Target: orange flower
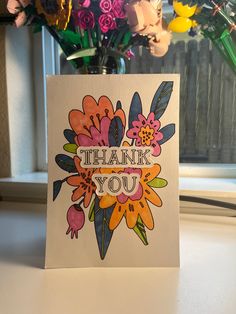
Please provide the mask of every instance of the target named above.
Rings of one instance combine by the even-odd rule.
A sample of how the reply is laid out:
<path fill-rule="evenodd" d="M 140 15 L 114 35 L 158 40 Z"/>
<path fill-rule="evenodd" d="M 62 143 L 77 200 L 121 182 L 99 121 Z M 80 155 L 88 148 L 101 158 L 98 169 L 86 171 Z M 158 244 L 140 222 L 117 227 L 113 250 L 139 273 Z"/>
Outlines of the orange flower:
<path fill-rule="evenodd" d="M 83 205 L 87 208 L 89 205 L 91 201 L 92 197 L 95 192 L 96 188 L 96 186 L 92 180 L 92 175 L 98 172 L 99 172 L 99 170 L 90 168 L 87 169 L 80 166 L 81 161 L 79 157 L 75 156 L 74 159 L 75 165 L 77 169 L 78 173 L 77 175 L 74 175 L 67 178 L 67 183 L 72 186 L 78 187 L 74 190 L 71 198 L 74 203 L 76 201 L 83 197 Z"/>
<path fill-rule="evenodd" d="M 114 230 L 119 224 L 123 217 L 124 216 L 126 220 L 127 226 L 132 229 L 134 228 L 137 222 L 139 215 L 142 220 L 145 226 L 150 230 L 154 228 L 154 223 L 152 214 L 149 205 L 147 201 L 151 202 L 154 206 L 161 206 L 162 202 L 160 198 L 148 184 L 148 182 L 152 181 L 160 172 L 161 167 L 157 163 L 153 167 L 147 168 L 139 169 L 141 173 L 140 179 L 140 183 L 142 191 L 141 196 L 139 192 L 138 197 L 129 197 L 123 198 L 124 202 L 120 202 L 120 196 L 112 196 L 108 194 L 102 196 L 99 204 L 101 208 L 107 208 L 115 204 L 113 212 L 110 221 L 109 226 L 110 230 Z M 121 169 L 101 169 L 101 173 L 116 173 L 121 171 Z"/>
<path fill-rule="evenodd" d="M 111 121 L 115 116 L 121 119 L 123 125 L 125 125 L 125 115 L 123 109 L 118 109 L 114 112 L 113 106 L 109 98 L 105 96 L 101 96 L 97 102 L 92 96 L 86 95 L 83 100 L 82 105 L 83 111 L 79 110 L 72 110 L 69 114 L 69 122 L 72 128 L 76 134 L 82 134 L 90 136 L 90 127 L 93 126 L 99 130 L 100 130 L 100 122 L 103 117 L 108 117 Z"/>

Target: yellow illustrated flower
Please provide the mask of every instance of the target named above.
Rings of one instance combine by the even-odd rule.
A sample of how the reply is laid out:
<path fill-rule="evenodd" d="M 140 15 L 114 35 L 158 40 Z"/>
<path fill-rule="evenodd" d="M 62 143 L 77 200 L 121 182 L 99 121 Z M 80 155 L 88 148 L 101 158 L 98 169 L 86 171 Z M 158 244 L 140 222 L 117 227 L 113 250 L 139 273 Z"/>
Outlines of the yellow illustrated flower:
<path fill-rule="evenodd" d="M 162 202 L 160 198 L 148 184 L 148 183 L 154 180 L 160 172 L 161 168 L 159 164 L 155 164 L 152 168 L 145 168 L 139 169 L 135 168 L 115 169 L 100 169 L 102 174 L 122 173 L 131 174 L 137 174 L 140 176 L 140 180 L 138 188 L 134 195 L 130 196 L 126 195 L 123 193 L 117 196 L 113 196 L 108 194 L 101 196 L 99 207 L 106 208 L 110 207 L 114 204 L 114 209 L 110 221 L 109 226 L 110 230 L 114 230 L 119 224 L 123 217 L 125 217 L 128 228 L 133 229 L 135 226 L 139 217 L 142 219 L 144 225 L 150 230 L 154 228 L 154 223 L 152 213 L 149 206 L 148 202 L 150 202 L 154 205 L 159 207 L 162 206 Z"/>
<path fill-rule="evenodd" d="M 41 0 L 36 0 L 35 2 L 35 6 L 37 10 L 38 14 L 43 14 L 49 26 L 54 26 L 61 30 L 65 30 L 67 26 L 70 19 L 72 8 L 72 0 L 57 0 L 54 7 L 47 7 L 47 4 L 43 5 Z"/>

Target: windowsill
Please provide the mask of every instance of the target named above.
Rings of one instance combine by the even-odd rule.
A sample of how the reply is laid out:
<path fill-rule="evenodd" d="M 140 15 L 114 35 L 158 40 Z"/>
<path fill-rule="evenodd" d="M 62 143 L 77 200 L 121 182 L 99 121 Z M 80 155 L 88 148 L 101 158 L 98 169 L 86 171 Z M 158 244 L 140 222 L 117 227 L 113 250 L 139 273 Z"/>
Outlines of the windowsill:
<path fill-rule="evenodd" d="M 0 179 L 0 197 L 5 201 L 31 202 L 36 203 L 46 203 L 47 193 L 47 172 L 36 172 L 18 176 L 14 178 L 4 178 Z M 215 178 L 191 177 L 181 176 L 179 182 L 179 190 L 181 196 L 187 196 L 204 198 L 233 203 L 234 205 L 236 202 L 236 179 L 228 177 L 229 178 Z M 235 211 L 219 207 L 183 201 L 181 201 L 180 204 L 181 212 L 188 213 L 224 215 L 230 216 L 235 215 Z"/>

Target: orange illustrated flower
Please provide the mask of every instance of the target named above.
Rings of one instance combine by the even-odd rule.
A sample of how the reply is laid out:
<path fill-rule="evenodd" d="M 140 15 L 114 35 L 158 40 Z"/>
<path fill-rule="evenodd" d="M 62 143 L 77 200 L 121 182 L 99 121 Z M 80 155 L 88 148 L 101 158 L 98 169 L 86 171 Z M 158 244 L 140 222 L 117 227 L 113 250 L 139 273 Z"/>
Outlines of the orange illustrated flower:
<path fill-rule="evenodd" d="M 96 186 L 92 180 L 92 175 L 99 172 L 99 169 L 84 168 L 80 166 L 81 161 L 79 157 L 75 156 L 74 159 L 75 165 L 78 172 L 78 174 L 71 176 L 67 178 L 67 183 L 72 186 L 75 186 L 76 188 L 73 192 L 71 200 L 74 202 L 82 198 L 83 198 L 83 205 L 87 208 L 89 205 L 91 201 L 92 197 L 95 192 L 96 188 Z"/>
<path fill-rule="evenodd" d="M 57 0 L 53 3 L 45 1 L 40 0 L 36 0 L 35 2 L 35 6 L 37 10 L 38 14 L 43 14 L 49 26 L 55 26 L 59 29 L 61 30 L 65 30 L 66 29 L 69 22 L 72 10 L 72 0 Z"/>
<path fill-rule="evenodd" d="M 109 226 L 110 230 L 114 230 L 119 224 L 123 217 L 125 217 L 127 225 L 132 230 L 135 226 L 139 217 L 141 218 L 145 226 L 150 230 L 154 228 L 154 223 L 153 218 L 148 202 L 150 202 L 154 205 L 159 207 L 162 206 L 162 202 L 159 196 L 155 192 L 148 184 L 151 181 L 159 174 L 161 169 L 160 165 L 156 164 L 150 168 L 137 169 L 127 168 L 122 170 L 117 168 L 118 169 L 100 169 L 101 173 L 108 174 L 122 172 L 131 174 L 132 173 L 139 173 L 140 177 L 140 181 L 139 186 L 136 193 L 131 196 L 127 196 L 123 194 L 116 196 L 112 196 L 108 194 L 101 196 L 100 204 L 99 204 L 101 208 L 107 208 L 115 204 L 113 212 L 110 221 Z"/>
<path fill-rule="evenodd" d="M 114 112 L 113 106 L 109 98 L 105 96 L 101 96 L 97 102 L 92 96 L 86 95 L 83 100 L 82 105 L 83 111 L 79 110 L 72 110 L 69 114 L 69 122 L 71 127 L 77 135 L 83 134 L 91 137 L 91 127 L 94 127 L 101 132 L 100 127 L 102 118 L 105 117 L 109 118 L 111 120 L 115 117 L 119 117 L 121 120 L 124 127 L 125 125 L 125 114 L 122 109 L 118 109 Z M 79 145 L 77 137 L 75 139 L 77 145 Z"/>

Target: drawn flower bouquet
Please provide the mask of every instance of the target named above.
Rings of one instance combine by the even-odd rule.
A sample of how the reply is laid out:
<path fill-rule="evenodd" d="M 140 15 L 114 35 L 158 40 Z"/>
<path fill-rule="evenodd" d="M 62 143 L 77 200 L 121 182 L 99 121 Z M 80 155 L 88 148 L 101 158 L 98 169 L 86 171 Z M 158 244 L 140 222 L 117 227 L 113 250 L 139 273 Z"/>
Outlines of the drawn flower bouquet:
<path fill-rule="evenodd" d="M 157 189 L 166 187 L 167 181 L 159 176 L 161 171 L 161 166 L 156 162 L 161 153 L 161 146 L 175 134 L 175 124 L 169 124 L 163 127 L 160 120 L 168 105 L 173 89 L 173 81 L 163 81 L 157 90 L 152 101 L 149 113 L 146 117 L 143 113 L 142 102 L 137 91 L 133 95 L 129 111 L 128 124 L 120 101 L 117 101 L 115 108 L 108 96 L 102 96 L 96 101 L 90 94 L 84 97 L 82 103 L 82 110 L 73 109 L 69 113 L 69 119 L 70 129 L 64 130 L 64 135 L 67 141 L 63 148 L 69 154 L 59 154 L 55 156 L 55 161 L 60 168 L 70 174 L 63 179 L 55 181 L 53 185 L 53 200 L 56 201 L 64 182 L 73 188 L 71 199 L 73 203 L 67 211 L 68 228 L 66 234 L 71 236 L 71 239 L 79 237 L 79 233 L 84 225 L 87 211 L 88 218 L 94 225 L 101 259 L 105 258 L 114 230 L 119 227 L 120 221 L 125 220 L 127 227 L 135 232 L 144 245 L 148 245 L 146 229 L 152 230 L 154 226 L 154 220 L 149 203 L 159 207 L 163 205 Z"/>

